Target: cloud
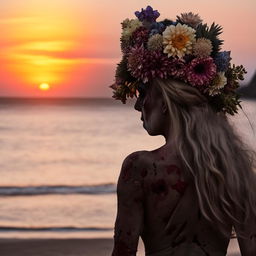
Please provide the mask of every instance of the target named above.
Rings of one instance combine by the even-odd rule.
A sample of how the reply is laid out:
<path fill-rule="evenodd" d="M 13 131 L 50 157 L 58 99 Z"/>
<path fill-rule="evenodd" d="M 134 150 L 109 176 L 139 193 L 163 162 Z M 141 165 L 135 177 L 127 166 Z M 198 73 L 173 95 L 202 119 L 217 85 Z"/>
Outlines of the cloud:
<path fill-rule="evenodd" d="M 1 18 L 0 21 L 0 25 L 3 24 L 3 25 L 18 24 L 24 23 L 27 24 L 36 23 L 41 21 L 41 17 L 37 16 L 22 16 L 20 17 Z"/>
<path fill-rule="evenodd" d="M 94 62 L 111 63 L 116 62 L 117 59 L 120 59 L 121 54 L 119 49 L 107 47 L 97 47 L 97 43 L 93 44 L 92 39 L 89 40 L 91 41 L 87 40 L 87 44 L 79 41 L 65 40 L 23 40 L 18 43 L 13 41 L 14 42 L 7 42 L 1 45 L 2 50 L 1 53 L 1 57 L 8 59 L 25 60 L 32 59 L 47 59 L 50 61 L 56 59 L 83 63 Z"/>

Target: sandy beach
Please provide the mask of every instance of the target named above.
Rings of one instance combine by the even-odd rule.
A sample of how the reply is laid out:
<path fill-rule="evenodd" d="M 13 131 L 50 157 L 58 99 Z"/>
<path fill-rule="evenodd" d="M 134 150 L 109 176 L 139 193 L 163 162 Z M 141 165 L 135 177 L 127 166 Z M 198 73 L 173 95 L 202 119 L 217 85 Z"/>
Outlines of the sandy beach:
<path fill-rule="evenodd" d="M 112 251 L 113 245 L 113 240 L 104 238 L 100 239 L 101 238 L 97 239 L 0 239 L 0 255 L 3 256 L 110 256 Z M 227 256 L 240 256 L 240 253 L 237 252 L 236 241 L 230 241 L 234 243 L 233 250 L 229 250 Z M 140 241 L 137 256 L 141 256 L 145 255 L 143 245 L 140 239 Z"/>
<path fill-rule="evenodd" d="M 103 256 L 110 255 L 112 247 L 112 239 L 4 239 L 0 241 L 0 255 L 3 256 L 62 256 L 66 255 L 73 256 L 95 256 Z"/>

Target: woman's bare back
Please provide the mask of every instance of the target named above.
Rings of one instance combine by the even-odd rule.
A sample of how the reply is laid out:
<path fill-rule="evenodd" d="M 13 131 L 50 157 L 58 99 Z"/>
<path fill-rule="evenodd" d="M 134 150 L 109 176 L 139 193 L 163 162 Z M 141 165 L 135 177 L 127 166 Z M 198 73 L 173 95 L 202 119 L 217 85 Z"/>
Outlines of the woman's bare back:
<path fill-rule="evenodd" d="M 141 151 L 133 153 L 126 158 L 122 167 L 118 182 L 117 192 L 118 196 L 118 211 L 115 228 L 115 244 L 113 255 L 136 255 L 138 239 L 140 235 L 145 245 L 146 255 L 158 256 L 171 255 L 225 255 L 229 240 L 224 238 L 214 229 L 214 225 L 203 219 L 200 213 L 194 188 L 192 181 L 185 174 L 178 157 L 162 147 L 153 151 Z"/>

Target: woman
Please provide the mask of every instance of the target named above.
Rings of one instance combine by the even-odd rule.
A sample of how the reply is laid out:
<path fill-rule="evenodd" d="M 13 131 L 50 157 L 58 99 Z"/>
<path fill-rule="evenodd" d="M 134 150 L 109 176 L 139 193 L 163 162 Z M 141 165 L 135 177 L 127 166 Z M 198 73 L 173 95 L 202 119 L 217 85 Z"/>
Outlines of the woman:
<path fill-rule="evenodd" d="M 163 135 L 166 141 L 165 145 L 153 151 L 140 151 L 132 153 L 124 160 L 117 185 L 118 209 L 115 228 L 113 256 L 136 255 L 139 236 L 143 240 L 147 256 L 194 255 L 225 256 L 234 226 L 242 256 L 256 256 L 256 196 L 255 189 L 256 179 L 254 171 L 255 165 L 255 152 L 245 145 L 228 121 L 227 114 L 236 114 L 240 102 L 235 90 L 238 86 L 238 80 L 243 78 L 245 71 L 242 66 L 230 66 L 230 52 L 220 52 L 221 41 L 218 37 L 221 28 L 214 24 L 209 28 L 202 21 L 199 16 L 191 13 L 183 14 L 176 21 L 166 20 L 156 23 L 159 13 L 148 6 L 145 10 L 135 13 L 137 20 L 126 20 L 122 23 L 123 29 L 121 45 L 124 56 L 117 69 L 115 85 L 110 86 L 114 89 L 114 97 L 125 103 L 127 97 L 138 97 L 134 108 L 140 112 L 143 126 L 151 136 Z"/>

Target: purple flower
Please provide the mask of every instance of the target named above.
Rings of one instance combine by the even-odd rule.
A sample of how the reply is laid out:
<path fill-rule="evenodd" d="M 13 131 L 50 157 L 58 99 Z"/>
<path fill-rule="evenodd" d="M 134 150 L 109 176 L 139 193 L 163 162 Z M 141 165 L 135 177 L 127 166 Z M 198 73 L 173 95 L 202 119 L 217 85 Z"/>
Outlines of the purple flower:
<path fill-rule="evenodd" d="M 194 58 L 188 66 L 186 74 L 188 82 L 193 86 L 197 87 L 199 89 L 204 89 L 203 87 L 207 86 L 212 80 L 215 77 L 216 73 L 216 66 L 211 57 L 208 57 L 204 58 Z"/>
<path fill-rule="evenodd" d="M 151 30 L 150 35 L 151 36 L 155 34 L 160 34 L 164 31 L 166 27 L 163 23 L 159 22 L 155 22 L 151 24 L 150 29 Z"/>
<path fill-rule="evenodd" d="M 132 40 L 123 40 L 121 37 L 121 49 L 123 54 L 126 55 L 128 54 L 132 46 Z"/>
<path fill-rule="evenodd" d="M 139 46 L 147 42 L 149 37 L 149 30 L 147 28 L 143 27 L 140 27 L 138 28 L 133 32 L 131 40 L 132 40 L 133 47 L 134 46 Z"/>
<path fill-rule="evenodd" d="M 142 22 L 144 21 L 149 22 L 155 22 L 156 20 L 160 15 L 160 13 L 156 10 L 152 10 L 154 9 L 150 6 L 147 6 L 145 10 L 142 7 L 141 12 L 137 11 L 135 13 L 136 17 Z"/>
<path fill-rule="evenodd" d="M 160 78 L 166 79 L 167 78 L 170 66 L 170 58 L 169 58 L 161 51 L 151 51 L 146 49 L 142 46 L 138 47 L 132 48 L 128 57 L 128 69 L 133 77 L 134 77 L 145 83 L 152 79 L 157 77 Z"/>
<path fill-rule="evenodd" d="M 160 22 L 160 23 L 164 25 L 165 29 L 167 26 L 174 25 L 175 26 L 179 23 L 177 21 L 173 21 L 168 19 L 164 19 L 164 20 Z"/>
<path fill-rule="evenodd" d="M 159 34 L 159 31 L 156 29 L 152 29 L 150 32 L 150 37 L 156 34 Z"/>
<path fill-rule="evenodd" d="M 219 72 L 223 72 L 227 71 L 227 70 L 229 66 L 230 61 L 232 58 L 231 59 L 230 54 L 231 52 L 229 51 L 225 51 L 217 53 L 215 59 L 214 57 L 214 61 L 217 67 L 217 71 Z"/>
<path fill-rule="evenodd" d="M 172 75 L 175 78 L 184 80 L 183 79 L 185 78 L 185 74 L 186 68 L 185 61 L 181 59 L 180 59 L 175 58 L 170 61 L 169 73 L 171 77 Z"/>

